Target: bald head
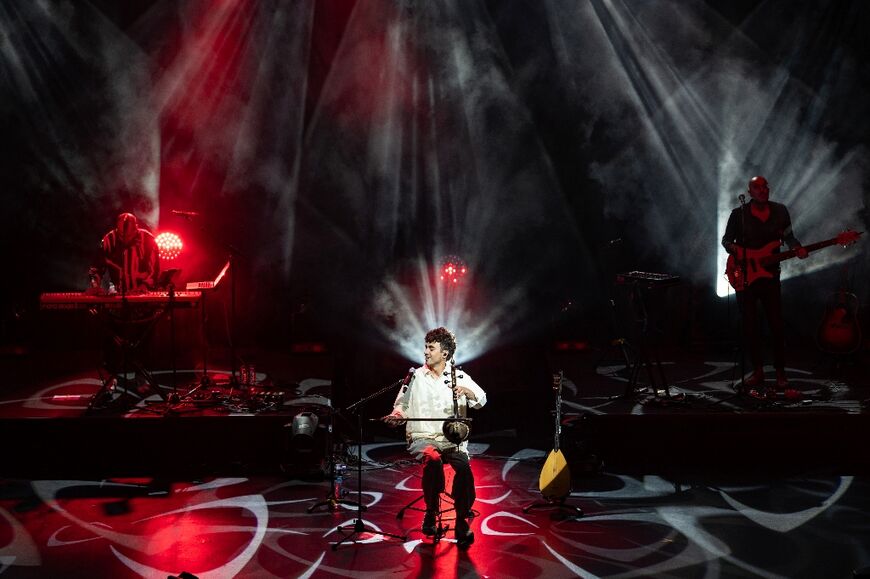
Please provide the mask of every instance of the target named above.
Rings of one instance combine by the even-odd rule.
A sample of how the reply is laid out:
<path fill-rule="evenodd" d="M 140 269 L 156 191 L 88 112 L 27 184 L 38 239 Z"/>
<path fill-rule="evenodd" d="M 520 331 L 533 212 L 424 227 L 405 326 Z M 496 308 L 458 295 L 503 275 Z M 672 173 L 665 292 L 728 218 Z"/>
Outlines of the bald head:
<path fill-rule="evenodd" d="M 749 182 L 748 191 L 752 199 L 760 203 L 767 203 L 769 196 L 769 188 L 767 180 L 762 176 L 754 176 Z"/>

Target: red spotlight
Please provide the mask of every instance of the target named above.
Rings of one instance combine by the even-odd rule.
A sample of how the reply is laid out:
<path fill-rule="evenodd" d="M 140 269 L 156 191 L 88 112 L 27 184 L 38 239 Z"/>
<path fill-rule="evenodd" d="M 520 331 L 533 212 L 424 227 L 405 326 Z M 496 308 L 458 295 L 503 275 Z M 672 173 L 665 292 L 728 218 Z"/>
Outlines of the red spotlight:
<path fill-rule="evenodd" d="M 468 267 L 461 258 L 455 255 L 450 255 L 443 258 L 439 269 L 439 276 L 441 281 L 450 284 L 459 284 L 468 272 Z"/>
<path fill-rule="evenodd" d="M 174 260 L 181 254 L 183 247 L 182 240 L 177 234 L 169 232 L 163 232 L 156 236 L 155 240 L 157 244 L 161 260 L 168 261 Z"/>

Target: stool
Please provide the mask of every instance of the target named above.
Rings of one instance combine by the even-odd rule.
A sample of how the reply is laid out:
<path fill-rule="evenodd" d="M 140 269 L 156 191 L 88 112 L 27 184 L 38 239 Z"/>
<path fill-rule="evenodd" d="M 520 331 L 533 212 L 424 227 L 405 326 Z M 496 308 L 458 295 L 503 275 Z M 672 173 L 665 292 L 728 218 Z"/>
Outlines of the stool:
<path fill-rule="evenodd" d="M 455 514 L 451 517 L 445 517 L 448 513 L 455 512 L 453 505 L 453 500 L 449 493 L 441 492 L 439 499 L 439 509 L 436 513 L 436 531 L 433 537 L 433 542 L 438 542 L 451 528 L 449 521 L 455 521 Z M 402 519 L 406 510 L 410 510 L 425 513 L 427 508 L 421 508 L 415 505 L 419 502 L 425 500 L 422 494 L 400 509 L 395 518 Z"/>

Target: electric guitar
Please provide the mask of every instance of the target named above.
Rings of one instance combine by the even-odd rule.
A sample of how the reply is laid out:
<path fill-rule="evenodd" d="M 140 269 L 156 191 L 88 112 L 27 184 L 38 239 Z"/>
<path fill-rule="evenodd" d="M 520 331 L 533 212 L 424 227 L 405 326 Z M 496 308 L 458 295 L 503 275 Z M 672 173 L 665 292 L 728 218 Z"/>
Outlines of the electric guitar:
<path fill-rule="evenodd" d="M 539 488 L 544 498 L 548 501 L 563 501 L 571 492 L 570 470 L 566 458 L 560 449 L 561 419 L 561 408 L 562 402 L 561 393 L 564 376 L 562 370 L 558 374 L 553 374 L 553 388 L 556 394 L 555 428 L 554 437 L 554 448 L 547 457 L 539 477 Z"/>
<path fill-rule="evenodd" d="M 861 344 L 862 336 L 857 314 L 859 305 L 857 296 L 847 290 L 846 272 L 844 268 L 842 285 L 829 302 L 817 334 L 817 344 L 821 351 L 831 354 L 851 354 L 858 350 Z"/>
<path fill-rule="evenodd" d="M 799 250 L 795 249 L 778 253 L 773 253 L 782 244 L 777 239 L 758 249 L 746 249 L 738 246 L 737 254 L 729 255 L 726 266 L 726 275 L 731 286 L 738 292 L 743 290 L 760 278 L 772 278 L 775 273 L 765 268 L 797 256 Z M 846 230 L 833 238 L 802 247 L 809 253 L 834 245 L 841 245 L 845 247 L 856 242 L 861 233 L 850 230 Z M 746 256 L 746 263 L 745 280 L 743 269 L 743 255 L 744 251 Z"/>

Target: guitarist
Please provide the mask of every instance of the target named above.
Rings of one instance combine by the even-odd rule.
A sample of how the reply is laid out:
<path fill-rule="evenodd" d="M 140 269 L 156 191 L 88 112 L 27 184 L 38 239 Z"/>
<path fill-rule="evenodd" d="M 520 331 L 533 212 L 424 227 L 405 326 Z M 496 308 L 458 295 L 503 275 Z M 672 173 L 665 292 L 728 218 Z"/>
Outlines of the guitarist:
<path fill-rule="evenodd" d="M 723 247 L 741 263 L 743 248 L 757 249 L 775 241 L 787 244 L 792 249 L 797 250 L 797 256 L 804 260 L 808 254 L 793 233 L 790 216 L 786 206 L 769 200 L 769 188 L 767 180 L 762 176 L 756 176 L 749 181 L 748 190 L 751 199 L 749 203 L 734 209 L 730 214 L 722 241 Z M 768 269 L 774 276 L 758 278 L 736 295 L 742 312 L 744 333 L 754 371 L 744 383 L 746 387 L 760 392 L 764 382 L 761 336 L 756 304 L 761 304 L 771 332 L 773 342 L 774 364 L 776 371 L 776 389 L 784 391 L 788 385 L 784 369 L 784 334 L 781 304 L 780 266 L 777 262 Z"/>

